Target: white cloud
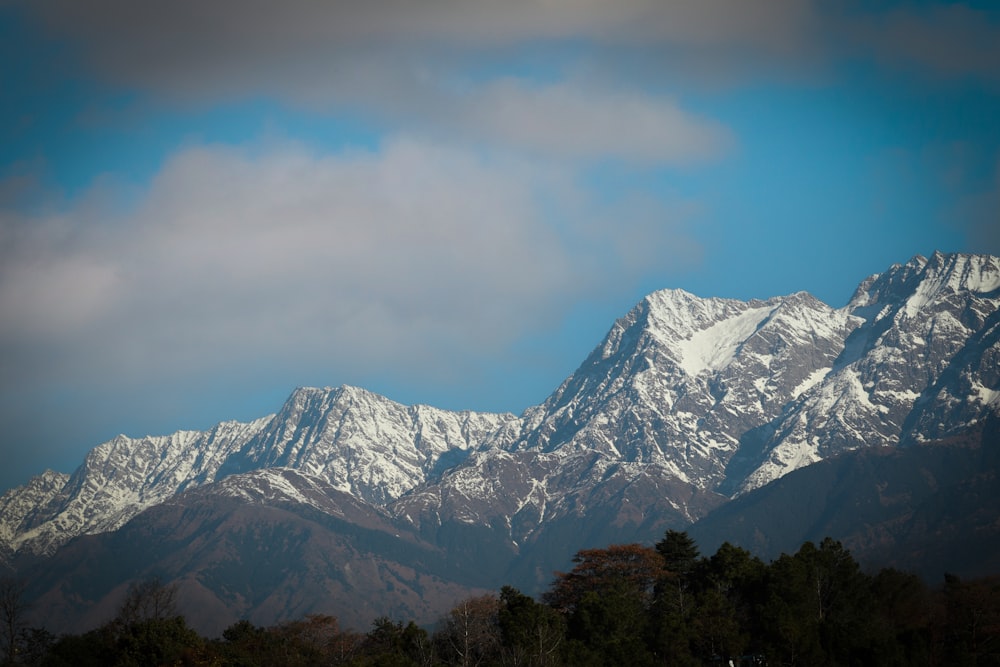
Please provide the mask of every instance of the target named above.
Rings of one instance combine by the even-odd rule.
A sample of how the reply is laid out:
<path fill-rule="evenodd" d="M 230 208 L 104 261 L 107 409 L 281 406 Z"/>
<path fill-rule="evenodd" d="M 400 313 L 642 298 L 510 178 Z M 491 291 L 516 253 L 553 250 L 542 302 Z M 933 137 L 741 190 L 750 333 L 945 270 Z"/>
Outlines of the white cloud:
<path fill-rule="evenodd" d="M 666 210 L 630 218 L 603 211 L 615 224 L 596 224 L 588 199 L 564 172 L 552 167 L 403 139 L 388 143 L 381 151 L 318 156 L 297 145 L 280 145 L 256 152 L 221 146 L 192 146 L 171 157 L 136 208 L 95 222 L 78 208 L 50 220 L 4 220 L 0 308 L 5 315 L 0 337 L 9 366 L 4 383 L 58 381 L 64 386 L 131 384 L 154 378 L 195 378 L 259 363 L 285 365 L 288 369 L 329 368 L 332 383 L 338 371 L 457 379 L 471 360 L 501 357 L 525 333 L 552 325 L 578 300 L 625 288 L 645 272 L 690 254 L 681 219 Z M 639 254 L 621 240 L 630 238 L 646 244 Z M 570 221 L 559 228 L 550 219 Z"/>
<path fill-rule="evenodd" d="M 529 87 L 518 81 L 508 79 L 491 84 L 473 98 L 459 116 L 479 134 L 488 136 L 503 144 L 528 147 L 561 157 L 582 158 L 601 156 L 652 162 L 676 162 L 702 159 L 719 155 L 731 140 L 724 126 L 697 117 L 683 110 L 673 101 L 649 95 L 611 90 L 589 90 L 581 85 L 561 84 L 539 87 Z"/>

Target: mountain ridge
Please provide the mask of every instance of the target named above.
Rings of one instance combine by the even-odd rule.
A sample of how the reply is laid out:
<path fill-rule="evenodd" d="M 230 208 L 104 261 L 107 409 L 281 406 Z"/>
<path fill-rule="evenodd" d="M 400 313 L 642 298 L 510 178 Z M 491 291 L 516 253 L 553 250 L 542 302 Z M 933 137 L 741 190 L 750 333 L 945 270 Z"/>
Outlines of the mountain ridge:
<path fill-rule="evenodd" d="M 480 563 L 482 588 L 510 580 L 528 590 L 539 590 L 576 549 L 614 541 L 649 541 L 668 528 L 680 529 L 790 473 L 847 452 L 874 447 L 905 447 L 962 434 L 1000 413 L 1000 258 L 984 255 L 934 253 L 930 258 L 919 256 L 862 280 L 845 307 L 832 308 L 804 291 L 763 300 L 704 298 L 676 289 L 654 291 L 613 324 L 606 336 L 545 401 L 517 415 L 406 406 L 358 387 L 297 388 L 277 413 L 245 424 L 226 421 L 206 431 L 140 438 L 119 437 L 94 448 L 72 476 L 48 473 L 0 496 L 0 560 L 18 570 L 58 553 L 79 537 L 114 534 L 153 508 L 173 502 L 196 503 L 201 489 L 217 497 L 234 484 L 255 481 L 256 497 L 240 497 L 243 504 L 331 514 L 341 526 L 350 524 L 323 497 L 352 498 L 354 516 L 381 517 L 384 529 L 434 553 L 457 575 Z M 348 558 L 362 558 L 365 546 L 353 545 Z M 393 560 L 408 573 L 421 570 Z M 213 600 L 229 599 L 216 590 Z"/>

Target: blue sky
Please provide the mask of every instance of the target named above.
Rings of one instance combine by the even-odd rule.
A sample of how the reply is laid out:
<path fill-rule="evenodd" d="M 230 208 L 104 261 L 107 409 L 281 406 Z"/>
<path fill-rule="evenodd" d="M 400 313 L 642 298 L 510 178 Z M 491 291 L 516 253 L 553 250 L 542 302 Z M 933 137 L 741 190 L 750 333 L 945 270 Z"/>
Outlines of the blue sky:
<path fill-rule="evenodd" d="M 258 3 L 188 0 L 136 7 L 126 0 L 1 0 L 0 5 L 0 423 L 1 490 L 49 468 L 70 472 L 89 448 L 122 432 L 139 437 L 275 412 L 295 386 L 360 385 L 406 403 L 517 412 L 544 399 L 602 338 L 612 323 L 651 290 L 679 287 L 704 297 L 763 298 L 805 290 L 834 306 L 844 305 L 864 277 L 933 250 L 1000 253 L 1000 14 L 993 3 L 911 2 L 821 3 L 817 0 L 622 0 L 403 1 Z"/>

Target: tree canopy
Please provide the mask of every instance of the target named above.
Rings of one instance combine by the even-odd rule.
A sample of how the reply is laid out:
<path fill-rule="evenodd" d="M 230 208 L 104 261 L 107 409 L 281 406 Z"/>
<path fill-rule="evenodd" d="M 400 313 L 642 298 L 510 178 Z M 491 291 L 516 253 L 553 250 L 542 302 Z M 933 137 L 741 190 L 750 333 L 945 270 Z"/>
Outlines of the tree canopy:
<path fill-rule="evenodd" d="M 131 586 L 114 619 L 90 632 L 56 638 L 41 628 L 26 627 L 21 588 L 15 582 L 3 589 L 6 637 L 4 664 L 62 666 L 200 665 L 251 667 L 269 665 L 342 665 L 356 667 L 514 667 L 692 665 L 756 667 L 763 665 L 960 665 L 1000 665 L 1000 577 L 966 581 L 950 575 L 939 589 L 931 589 L 915 575 L 890 569 L 866 575 L 845 547 L 833 539 L 804 543 L 798 551 L 766 564 L 742 548 L 727 543 L 705 558 L 685 532 L 669 531 L 654 547 L 630 544 L 578 551 L 569 572 L 558 572 L 540 601 L 507 585 L 498 593 L 460 599 L 431 632 L 410 621 L 379 617 L 366 633 L 342 629 L 334 617 L 317 614 L 263 628 L 243 619 L 227 628 L 219 639 L 207 640 L 190 629 L 174 603 L 174 589 L 153 579 Z"/>

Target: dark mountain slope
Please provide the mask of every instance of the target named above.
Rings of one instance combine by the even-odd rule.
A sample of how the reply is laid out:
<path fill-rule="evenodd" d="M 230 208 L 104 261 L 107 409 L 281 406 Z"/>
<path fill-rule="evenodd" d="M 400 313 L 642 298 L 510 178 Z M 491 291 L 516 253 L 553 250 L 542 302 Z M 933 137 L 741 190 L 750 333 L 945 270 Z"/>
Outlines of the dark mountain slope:
<path fill-rule="evenodd" d="M 476 574 L 449 560 L 444 553 L 394 525 L 382 512 L 291 470 L 272 470 L 227 478 L 226 483 L 209 485 L 141 513 L 115 532 L 77 538 L 23 574 L 30 583 L 29 595 L 36 598 L 32 611 L 52 631 L 83 631 L 111 619 L 130 583 L 154 577 L 178 587 L 179 608 L 195 629 L 211 637 L 241 618 L 266 625 L 319 612 L 336 616 L 343 626 L 364 629 L 380 614 L 432 623 L 453 601 L 482 590 L 470 585 Z"/>
<path fill-rule="evenodd" d="M 794 551 L 806 540 L 817 542 L 828 535 L 842 541 L 866 567 L 874 568 L 890 566 L 917 572 L 931 582 L 938 582 L 946 571 L 966 577 L 1000 573 L 1000 419 L 995 417 L 962 435 L 913 447 L 867 449 L 846 453 L 794 472 L 726 504 L 688 528 L 704 553 L 711 553 L 725 540 L 769 559 Z"/>

